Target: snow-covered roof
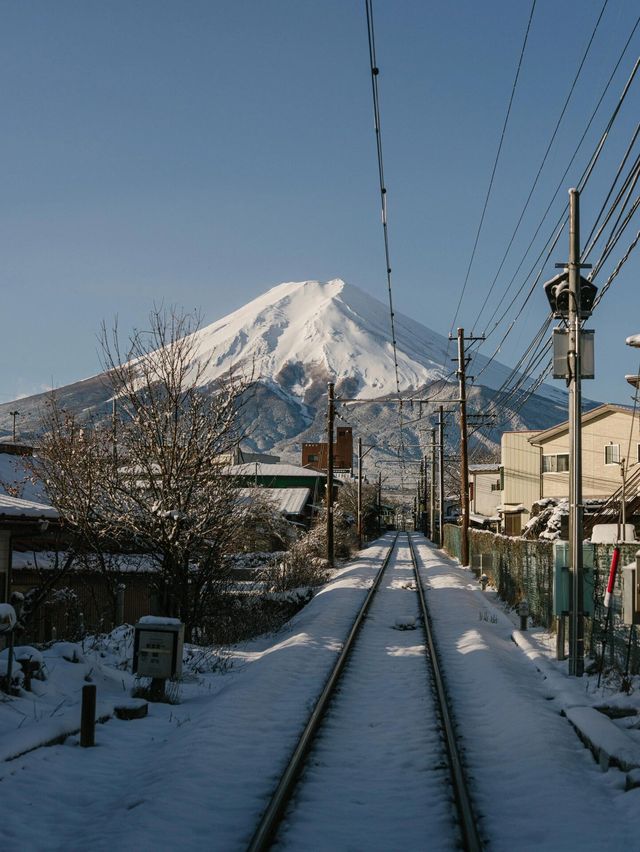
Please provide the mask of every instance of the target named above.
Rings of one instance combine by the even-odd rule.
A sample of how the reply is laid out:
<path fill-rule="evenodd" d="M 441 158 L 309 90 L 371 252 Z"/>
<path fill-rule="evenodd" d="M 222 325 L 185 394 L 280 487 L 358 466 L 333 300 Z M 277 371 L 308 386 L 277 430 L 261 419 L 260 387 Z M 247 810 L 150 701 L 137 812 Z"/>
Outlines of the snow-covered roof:
<path fill-rule="evenodd" d="M 486 516 L 480 513 L 475 513 L 471 512 L 469 516 L 471 521 L 477 524 L 484 524 L 492 522 L 495 523 L 500 521 L 500 515 Z"/>
<path fill-rule="evenodd" d="M 309 488 L 243 488 L 239 490 L 241 499 L 245 499 L 249 500 L 257 496 L 264 497 L 273 504 L 275 509 L 283 514 L 290 514 L 294 515 L 302 513 L 311 493 Z"/>
<path fill-rule="evenodd" d="M 476 464 L 469 465 L 469 473 L 495 472 L 499 472 L 501 466 L 499 462 L 494 463 Z"/>
<path fill-rule="evenodd" d="M 59 518 L 59 513 L 53 506 L 24 499 L 10 496 L 5 494 L 0 494 L 0 517 L 46 519 L 55 519 Z"/>
<path fill-rule="evenodd" d="M 228 468 L 229 474 L 233 476 L 286 477 L 298 476 L 299 477 L 313 477 L 325 479 L 327 474 L 309 468 L 285 463 L 280 464 L 266 463 L 244 463 L 246 464 L 233 465 Z"/>

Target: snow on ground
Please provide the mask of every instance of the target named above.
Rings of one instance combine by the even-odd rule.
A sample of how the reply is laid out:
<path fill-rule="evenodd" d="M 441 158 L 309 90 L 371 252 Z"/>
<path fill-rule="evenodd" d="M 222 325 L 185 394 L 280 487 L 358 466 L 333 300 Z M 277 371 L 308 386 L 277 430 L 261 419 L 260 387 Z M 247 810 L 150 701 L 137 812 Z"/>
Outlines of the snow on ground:
<path fill-rule="evenodd" d="M 527 657 L 513 640 L 514 626 L 508 615 L 494 608 L 479 588 L 472 573 L 428 546 L 419 546 L 423 577 L 429 588 L 427 599 L 433 615 L 434 628 L 457 721 L 464 734 L 466 759 L 475 778 L 470 791 L 482 816 L 481 829 L 491 840 L 491 850 L 579 850 L 637 849 L 640 832 L 639 791 L 624 792 L 625 775 L 614 768 L 604 775 L 560 711 L 568 704 L 593 703 L 585 693 L 589 680 L 566 678 L 567 662 L 552 663 L 540 645 L 548 670 L 555 672 L 555 679 L 525 664 Z"/>
<path fill-rule="evenodd" d="M 408 543 L 405 537 L 390 563 L 359 634 L 338 691 L 332 701 L 315 746 L 311 752 L 295 798 L 274 849 L 307 850 L 365 849 L 369 850 L 422 849 L 426 837 L 439 852 L 457 849 L 457 831 L 452 814 L 452 794 L 439 727 L 434 723 L 436 707 L 429 679 L 429 665 L 425 655 L 424 632 L 416 622 L 420 613 Z"/>
<path fill-rule="evenodd" d="M 390 540 L 389 535 L 362 552 L 357 560 L 345 567 L 280 632 L 229 650 L 229 671 L 203 658 L 187 667 L 192 673 L 180 686 L 181 704 L 152 704 L 147 718 L 130 721 L 111 720 L 96 729 L 97 748 L 81 749 L 74 735 L 62 744 L 36 750 L 0 764 L 0 793 L 3 803 L 0 839 L 2 850 L 225 850 L 244 850 L 338 652 Z M 640 832 L 640 791 L 623 792 L 625 775 L 615 768 L 603 773 L 560 712 L 563 707 L 593 704 L 600 700 L 586 679 L 567 679 L 566 664 L 552 661 L 552 647 L 534 630 L 521 635 L 492 592 L 481 593 L 472 574 L 426 544 L 419 547 L 437 637 L 473 777 L 472 786 L 492 850 L 637 849 Z M 128 695 L 134 679 L 120 667 L 130 655 L 130 631 L 123 627 L 117 643 L 56 644 L 43 653 L 49 680 L 34 683 L 34 694 L 0 701 L 0 752 L 3 757 L 50 735 L 50 729 L 78 723 L 80 693 L 88 678 L 98 685 L 98 704 L 107 708 Z M 370 712 L 384 726 L 393 726 L 400 702 L 392 662 L 400 666 L 411 664 L 411 649 L 421 641 L 413 631 L 391 631 L 389 658 L 378 663 L 388 669 L 377 706 L 372 696 Z M 384 796 L 387 773 L 373 772 L 361 796 Z M 365 818 L 354 808 L 350 835 L 358 822 L 370 847 L 374 841 Z M 297 848 L 317 849 L 318 834 Z M 434 848 L 431 836 L 413 848 Z M 335 850 L 351 848 L 337 839 Z M 327 821 L 333 819 L 327 797 Z"/>

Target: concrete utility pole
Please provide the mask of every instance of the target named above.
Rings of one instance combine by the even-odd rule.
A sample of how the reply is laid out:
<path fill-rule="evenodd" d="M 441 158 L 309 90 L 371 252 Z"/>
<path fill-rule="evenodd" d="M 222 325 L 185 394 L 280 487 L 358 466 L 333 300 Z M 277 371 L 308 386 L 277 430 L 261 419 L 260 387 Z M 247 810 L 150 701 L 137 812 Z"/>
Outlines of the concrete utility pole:
<path fill-rule="evenodd" d="M 378 533 L 381 533 L 382 507 L 382 474 L 383 473 L 379 472 L 378 477 Z"/>
<path fill-rule="evenodd" d="M 434 541 L 435 537 L 435 489 L 436 467 L 436 431 L 433 427 L 431 430 L 431 460 L 430 471 L 429 494 L 429 520 L 431 541 Z M 425 459 L 425 473 L 426 471 L 426 457 Z"/>
<path fill-rule="evenodd" d="M 433 531 L 432 532 L 432 540 L 442 549 L 444 542 L 444 500 L 445 500 L 444 487 L 444 407 L 440 404 L 438 416 L 438 439 L 439 457 L 438 461 L 439 521 L 439 530 L 437 543 Z"/>
<path fill-rule="evenodd" d="M 568 321 L 569 412 L 570 474 L 569 549 L 569 559 L 572 589 L 570 633 L 569 675 L 582 677 L 584 670 L 584 601 L 582 533 L 583 529 L 582 479 L 581 424 L 581 357 L 580 348 L 581 314 L 579 203 L 579 192 L 572 188 L 569 192 L 570 200 L 568 283 L 569 287 Z"/>
<path fill-rule="evenodd" d="M 333 459 L 333 450 L 334 444 L 333 440 L 335 411 L 334 408 L 334 382 L 328 382 L 328 415 L 327 430 L 328 434 L 327 447 L 327 482 L 326 491 L 327 513 L 327 558 L 330 568 L 334 568 L 334 526 L 333 503 L 333 472 L 334 468 Z"/>

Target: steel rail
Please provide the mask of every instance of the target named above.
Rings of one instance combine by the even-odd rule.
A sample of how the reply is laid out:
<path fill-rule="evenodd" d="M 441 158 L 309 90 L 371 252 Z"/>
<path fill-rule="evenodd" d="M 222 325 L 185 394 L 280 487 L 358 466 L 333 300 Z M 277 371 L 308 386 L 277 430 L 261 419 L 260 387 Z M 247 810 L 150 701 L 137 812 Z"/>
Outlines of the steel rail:
<path fill-rule="evenodd" d="M 458 748 L 447 696 L 442 676 L 436 647 L 431 626 L 431 620 L 420 576 L 412 536 L 407 534 L 417 588 L 422 611 L 425 631 L 441 719 L 443 726 L 453 788 L 460 821 L 464 852 L 481 852 L 483 846 L 477 829 L 477 825 Z"/>
<path fill-rule="evenodd" d="M 262 852 L 269 849 L 303 767 L 305 759 L 310 749 L 317 730 L 323 717 L 360 628 L 398 541 L 399 533 L 397 533 L 388 551 L 342 648 L 341 652 L 310 717 L 267 808 L 264 812 L 246 852 Z"/>

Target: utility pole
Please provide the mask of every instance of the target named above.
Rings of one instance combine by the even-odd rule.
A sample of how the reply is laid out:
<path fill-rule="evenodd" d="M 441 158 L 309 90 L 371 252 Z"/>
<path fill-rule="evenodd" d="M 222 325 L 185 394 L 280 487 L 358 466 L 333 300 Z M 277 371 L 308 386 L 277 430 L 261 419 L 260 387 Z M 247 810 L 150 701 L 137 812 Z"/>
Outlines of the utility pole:
<path fill-rule="evenodd" d="M 425 455 L 421 464 L 421 468 L 424 474 L 423 479 L 422 499 L 424 507 L 423 526 L 422 531 L 426 538 L 428 530 L 427 510 L 428 502 L 428 496 L 427 467 L 427 456 Z"/>
<path fill-rule="evenodd" d="M 382 503 L 382 474 L 383 473 L 379 472 L 378 477 L 378 533 L 381 534 Z"/>
<path fill-rule="evenodd" d="M 20 412 L 16 410 L 8 412 L 12 418 L 13 422 L 12 427 L 12 440 L 14 444 L 16 441 L 16 417 L 20 415 Z"/>
<path fill-rule="evenodd" d="M 431 430 L 431 462 L 430 471 L 429 494 L 429 524 L 431 540 L 433 541 L 435 537 L 435 488 L 436 466 L 436 431 L 433 427 Z M 425 473 L 426 471 L 426 457 L 425 459 Z"/>
<path fill-rule="evenodd" d="M 362 440 L 360 436 L 358 439 L 358 470 L 357 493 L 357 522 L 358 548 L 361 551 L 363 542 L 362 517 Z"/>
<path fill-rule="evenodd" d="M 439 455 L 438 466 L 439 480 L 438 484 L 439 498 L 439 523 L 438 546 L 442 549 L 444 542 L 444 500 L 445 498 L 444 491 L 444 408 L 441 404 L 439 407 L 438 432 Z M 435 537 L 432 530 L 432 540 L 435 544 Z"/>
<path fill-rule="evenodd" d="M 461 542 L 461 564 L 466 567 L 469 563 L 469 543 L 468 539 L 469 523 L 469 485 L 468 462 L 468 440 L 466 402 L 466 362 L 464 346 L 465 341 L 483 340 L 485 336 L 479 337 L 470 336 L 465 338 L 464 328 L 457 328 L 458 354 L 457 359 L 458 363 L 457 374 L 459 381 L 460 427 L 460 479 L 462 519 Z"/>
<path fill-rule="evenodd" d="M 569 674 L 581 678 L 584 672 L 584 601 L 582 536 L 583 528 L 581 427 L 581 354 L 580 350 L 581 310 L 579 205 L 579 192 L 573 188 L 569 192 L 570 200 L 568 281 L 569 289 L 568 318 L 569 341 L 568 346 L 569 388 L 570 495 L 569 528 L 569 557 L 572 585 L 572 603 L 570 625 L 570 641 Z"/>
<path fill-rule="evenodd" d="M 327 560 L 330 568 L 333 569 L 334 565 L 334 537 L 333 494 L 333 448 L 334 418 L 335 414 L 334 407 L 334 382 L 328 382 L 328 415 L 327 430 L 328 434 L 327 447 L 327 482 L 326 491 L 327 513 Z"/>

